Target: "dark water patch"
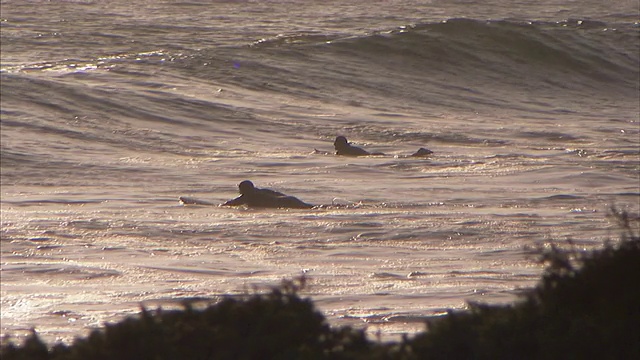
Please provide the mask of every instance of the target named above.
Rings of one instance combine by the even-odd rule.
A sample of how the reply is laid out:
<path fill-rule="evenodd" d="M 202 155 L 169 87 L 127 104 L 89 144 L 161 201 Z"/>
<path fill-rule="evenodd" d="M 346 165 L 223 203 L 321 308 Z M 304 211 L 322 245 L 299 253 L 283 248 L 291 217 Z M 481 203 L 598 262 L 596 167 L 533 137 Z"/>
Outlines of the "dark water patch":
<path fill-rule="evenodd" d="M 11 264 L 3 265 L 3 272 L 6 272 L 7 274 L 16 272 L 22 274 L 21 276 L 44 276 L 48 278 L 53 277 L 61 277 L 66 279 L 81 280 L 85 280 L 98 279 L 106 277 L 116 277 L 122 275 L 119 271 L 107 269 L 75 266 L 64 264 L 49 264 L 45 263 L 33 264 L 20 264 L 15 263 Z"/>
<path fill-rule="evenodd" d="M 220 240 L 215 236 L 218 236 L 225 233 L 225 230 L 218 228 L 207 228 L 203 229 L 199 228 L 184 228 L 178 225 L 176 226 L 166 227 L 151 224 L 146 225 L 137 223 L 124 226 L 113 227 L 111 230 L 113 234 L 121 236 L 127 236 L 134 232 L 137 234 L 142 235 L 151 239 L 156 239 L 160 238 L 165 239 L 173 239 L 180 238 L 192 240 L 216 241 Z"/>
<path fill-rule="evenodd" d="M 369 276 L 371 277 L 369 278 L 380 279 L 385 279 L 404 280 L 408 280 L 407 276 L 406 275 L 390 273 L 388 272 L 375 272 Z"/>
<path fill-rule="evenodd" d="M 36 247 L 37 250 L 41 250 L 43 251 L 56 249 L 64 247 L 61 245 L 40 245 Z"/>
<path fill-rule="evenodd" d="M 567 194 L 557 194 L 559 195 L 554 195 L 546 197 L 540 198 L 537 200 L 547 200 L 556 201 L 567 200 L 580 200 L 585 198 L 582 196 Z"/>
<path fill-rule="evenodd" d="M 38 243 L 39 242 L 44 242 L 54 240 L 54 238 L 48 237 L 38 236 L 40 237 L 32 237 L 27 240 Z"/>
<path fill-rule="evenodd" d="M 28 240 L 36 243 L 49 241 L 54 239 L 53 238 L 45 236 L 40 236 L 42 237 L 32 237 Z M 45 234 L 49 235 L 55 233 L 52 231 L 46 231 Z"/>
<path fill-rule="evenodd" d="M 478 257 L 489 257 L 500 256 L 506 254 L 513 254 L 515 250 L 511 249 L 491 249 L 493 250 L 484 251 L 477 254 Z M 493 273 L 499 274 L 503 272 L 501 272 L 496 271 Z M 517 250 L 518 254 L 520 253 L 520 250 Z"/>
<path fill-rule="evenodd" d="M 76 220 L 68 221 L 65 225 L 75 228 L 85 230 L 102 230 L 109 229 L 113 226 L 111 222 L 106 220 L 91 219 L 89 220 Z"/>
<path fill-rule="evenodd" d="M 486 221 L 482 220 L 463 220 L 455 223 L 456 225 L 471 226 L 477 225 L 481 225 L 486 223 Z"/>
<path fill-rule="evenodd" d="M 538 214 L 527 213 L 517 212 L 519 213 L 505 214 L 500 214 L 496 213 L 492 214 L 493 217 L 497 217 L 498 218 L 502 217 L 509 218 L 518 218 L 527 219 L 529 218 L 534 219 L 539 218 L 542 216 Z"/>
<path fill-rule="evenodd" d="M 637 149 L 630 149 L 610 150 L 606 150 L 602 152 L 602 156 L 606 158 L 624 157 L 629 156 L 640 156 L 640 149 L 635 148 Z"/>
<path fill-rule="evenodd" d="M 448 273 L 449 276 L 458 277 L 466 277 L 487 279 L 494 280 L 496 276 L 499 277 L 507 274 L 502 271 L 479 270 L 469 271 L 463 271 L 455 270 Z"/>
<path fill-rule="evenodd" d="M 485 159 L 493 159 L 512 160 L 518 160 L 530 158 L 536 158 L 537 156 L 529 154 L 513 153 L 507 153 L 503 154 L 498 154 L 486 156 Z"/>
<path fill-rule="evenodd" d="M 386 168 L 394 170 L 408 172 L 412 172 L 418 169 L 423 169 L 425 166 L 432 165 L 431 159 L 420 159 L 418 160 L 407 160 L 395 162 L 391 162 L 378 165 L 374 166 L 377 168 Z"/>
<path fill-rule="evenodd" d="M 627 197 L 640 197 L 640 192 L 636 193 L 637 192 L 621 192 L 623 193 L 619 193 L 611 194 L 611 195 Z"/>
<path fill-rule="evenodd" d="M 23 166 L 28 165 L 35 162 L 34 158 L 29 154 L 15 150 L 8 149 L 4 147 L 0 150 L 1 164 L 3 170 L 9 168 L 19 166 Z M 4 176 L 4 170 L 3 173 Z"/>
<path fill-rule="evenodd" d="M 569 134 L 557 132 L 553 132 L 543 131 L 539 132 L 535 131 L 528 131 L 526 132 L 522 132 L 518 133 L 520 137 L 531 139 L 540 139 L 544 140 L 564 142 L 577 141 L 581 140 L 580 138 Z"/>
<path fill-rule="evenodd" d="M 373 116 L 387 118 L 405 118 L 408 116 L 404 114 L 395 113 L 391 113 L 385 112 L 383 113 L 376 113 L 372 114 Z"/>

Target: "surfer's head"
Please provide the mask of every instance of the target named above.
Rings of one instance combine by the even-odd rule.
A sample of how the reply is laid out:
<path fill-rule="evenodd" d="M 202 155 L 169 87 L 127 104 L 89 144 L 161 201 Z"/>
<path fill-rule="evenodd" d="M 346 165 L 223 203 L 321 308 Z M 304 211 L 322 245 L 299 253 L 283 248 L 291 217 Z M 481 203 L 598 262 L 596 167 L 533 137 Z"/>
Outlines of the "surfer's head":
<path fill-rule="evenodd" d="M 240 194 L 246 194 L 251 193 L 255 190 L 255 186 L 254 185 L 251 181 L 247 180 L 246 180 L 244 181 L 243 181 L 238 185 Z"/>
<path fill-rule="evenodd" d="M 349 145 L 348 144 L 346 137 L 342 136 L 337 136 L 334 142 L 335 149 L 336 148 L 343 148 Z"/>

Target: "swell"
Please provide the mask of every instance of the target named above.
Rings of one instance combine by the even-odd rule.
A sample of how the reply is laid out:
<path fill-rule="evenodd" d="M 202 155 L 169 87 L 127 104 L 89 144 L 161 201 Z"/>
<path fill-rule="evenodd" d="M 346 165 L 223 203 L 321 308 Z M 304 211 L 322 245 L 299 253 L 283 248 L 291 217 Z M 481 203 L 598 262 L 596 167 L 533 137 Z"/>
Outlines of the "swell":
<path fill-rule="evenodd" d="M 578 74 L 595 80 L 607 82 L 614 80 L 634 87 L 636 78 L 628 76 L 638 74 L 638 39 L 640 28 L 631 24 L 608 24 L 603 22 L 587 20 L 570 20 L 558 22 L 517 22 L 505 20 L 490 21 L 467 19 L 451 19 L 443 22 L 411 25 L 384 32 L 375 32 L 365 36 L 343 37 L 309 34 L 286 36 L 256 42 L 252 47 L 294 50 L 301 57 L 308 52 L 330 53 L 361 59 L 362 63 L 379 64 L 399 72 L 417 73 L 441 71 L 455 75 L 461 70 L 482 73 L 488 71 L 506 75 L 518 73 L 525 67 L 535 68 L 541 72 L 569 72 L 569 77 Z M 398 67 L 400 61 L 405 62 L 404 66 Z"/>
<path fill-rule="evenodd" d="M 201 137 L 203 133 L 212 133 L 220 137 L 236 135 L 255 122 L 250 114 L 214 101 L 183 96 L 171 90 L 153 88 L 147 83 L 140 85 L 130 74 L 126 80 L 117 79 L 101 80 L 99 75 L 92 76 L 72 74 L 51 76 L 35 76 L 16 73 L 2 75 L 3 122 L 2 127 L 7 135 L 28 132 L 41 137 L 55 137 L 56 143 L 74 142 L 79 149 L 108 147 L 140 152 L 159 152 L 195 156 L 204 145 L 215 148 L 215 143 L 203 143 L 208 140 Z M 51 149 L 42 149 L 45 153 Z"/>
<path fill-rule="evenodd" d="M 570 20 L 559 22 L 520 22 L 504 20 L 491 21 L 467 19 L 451 19 L 446 21 L 403 26 L 396 29 L 351 36 L 342 34 L 296 33 L 263 39 L 249 45 L 224 46 L 202 43 L 202 47 L 177 51 L 156 50 L 144 53 L 101 54 L 94 59 L 69 60 L 3 68 L 3 72 L 28 71 L 44 71 L 52 68 L 73 71 L 78 67 L 103 70 L 126 77 L 131 82 L 123 85 L 146 87 L 148 96 L 152 95 L 149 88 L 161 93 L 165 84 L 152 81 L 157 74 L 197 86 L 208 84 L 232 85 L 246 90 L 293 95 L 300 98 L 341 103 L 387 111 L 391 102 L 397 111 L 426 111 L 495 109 L 506 108 L 527 112 L 547 112 L 555 114 L 567 110 L 563 104 L 574 99 L 582 101 L 590 95 L 612 100 L 635 100 L 639 74 L 639 28 L 630 23 L 610 24 L 593 20 Z M 136 109 L 118 107 L 103 100 L 113 110 L 129 114 Z M 160 114 L 167 113 L 162 109 L 152 116 L 154 121 L 165 121 Z M 200 104 L 188 103 L 189 107 L 198 110 Z M 178 36 L 181 28 L 172 28 L 173 33 Z"/>
<path fill-rule="evenodd" d="M 586 98 L 594 97 L 605 102 L 635 101 L 638 78 L 638 27 L 631 24 L 608 24 L 596 21 L 571 20 L 557 23 L 548 22 L 483 21 L 467 19 L 452 19 L 444 22 L 412 25 L 385 32 L 376 32 L 363 36 L 349 36 L 325 34 L 292 34 L 261 40 L 247 47 L 226 47 L 197 51 L 170 64 L 190 73 L 253 90 L 291 94 L 301 98 L 334 102 L 386 111 L 391 103 L 395 110 L 436 114 L 442 111 L 469 111 L 509 109 L 530 114 L 537 112 L 553 117 L 560 113 L 578 112 L 593 101 Z M 576 101 L 575 109 L 568 107 Z"/>
<path fill-rule="evenodd" d="M 536 112 L 554 120 L 563 114 L 591 110 L 585 106 L 600 101 L 637 109 L 639 28 L 630 24 L 609 24 L 597 21 L 529 22 L 452 19 L 447 21 L 410 25 L 387 31 L 355 36 L 307 33 L 278 36 L 242 46 L 219 46 L 175 52 L 161 50 L 117 55 L 98 54 L 96 58 L 32 64 L 22 67 L 2 68 L 3 130 L 16 129 L 83 142 L 90 148 L 97 144 L 134 151 L 154 151 L 193 156 L 204 150 L 225 150 L 215 140 L 222 142 L 231 138 L 310 132 L 326 137 L 334 136 L 338 129 L 373 140 L 409 140 L 421 144 L 432 142 L 502 146 L 510 142 L 475 129 L 473 134 L 399 130 L 388 125 L 411 121 L 403 113 L 439 119 L 443 113 L 499 112 L 506 109 L 531 114 Z M 333 125 L 333 119 L 316 118 L 302 121 L 296 111 L 309 109 L 319 103 L 372 110 L 381 123 L 377 129 L 359 118 L 343 119 Z M 575 140 L 575 134 L 523 131 L 518 137 Z M 286 106 L 279 106 L 274 96 L 284 96 Z"/>

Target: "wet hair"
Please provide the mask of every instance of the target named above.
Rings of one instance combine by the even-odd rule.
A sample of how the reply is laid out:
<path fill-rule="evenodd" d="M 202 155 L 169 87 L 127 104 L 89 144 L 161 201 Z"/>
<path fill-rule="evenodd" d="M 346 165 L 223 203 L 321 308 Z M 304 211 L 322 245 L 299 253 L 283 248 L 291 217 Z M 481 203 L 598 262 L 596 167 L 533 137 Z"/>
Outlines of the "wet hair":
<path fill-rule="evenodd" d="M 346 137 L 342 136 L 337 136 L 334 142 L 334 146 L 339 147 L 337 146 L 341 146 L 348 145 L 348 141 L 347 141 Z"/>
<path fill-rule="evenodd" d="M 240 194 L 244 194 L 253 192 L 255 190 L 255 186 L 254 185 L 251 181 L 247 180 L 244 180 L 238 185 Z"/>

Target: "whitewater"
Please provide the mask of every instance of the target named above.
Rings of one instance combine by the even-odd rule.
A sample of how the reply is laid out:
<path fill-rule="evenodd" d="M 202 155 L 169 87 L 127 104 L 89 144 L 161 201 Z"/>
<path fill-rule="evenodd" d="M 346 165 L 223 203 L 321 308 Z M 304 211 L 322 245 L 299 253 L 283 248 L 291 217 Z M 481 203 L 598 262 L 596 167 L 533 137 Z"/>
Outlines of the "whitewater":
<path fill-rule="evenodd" d="M 465 307 L 468 302 L 509 303 L 538 280 L 544 267 L 535 261 L 535 249 L 551 242 L 591 249 L 619 235 L 607 214 L 611 206 L 640 217 L 640 118 L 639 91 L 640 15 L 637 1 L 539 1 L 534 4 L 508 0 L 472 1 L 195 1 L 1 1 L 1 213 L 1 334 L 20 338 L 34 328 L 49 342 L 70 340 L 104 324 L 137 314 L 141 308 L 176 308 L 184 301 L 207 301 L 259 291 L 304 274 L 309 281 L 301 295 L 311 298 L 332 325 L 352 325 L 384 340 L 424 330 L 424 319 Z M 180 204 L 180 195 L 219 204 L 238 196 L 238 183 L 247 180 L 321 206 L 313 209 L 256 209 Z M 386 155 L 353 158 L 334 155 L 333 140 L 340 134 L 359 147 Z M 435 152 L 429 157 L 406 157 L 422 146 Z"/>

